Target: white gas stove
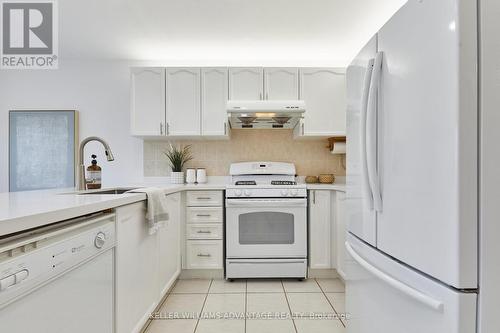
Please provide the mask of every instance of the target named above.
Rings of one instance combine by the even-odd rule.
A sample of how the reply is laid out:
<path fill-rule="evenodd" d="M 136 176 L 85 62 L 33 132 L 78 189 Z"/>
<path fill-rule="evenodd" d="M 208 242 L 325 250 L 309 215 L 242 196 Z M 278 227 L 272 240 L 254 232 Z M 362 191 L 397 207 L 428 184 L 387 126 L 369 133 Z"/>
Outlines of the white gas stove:
<path fill-rule="evenodd" d="M 307 270 L 307 191 L 305 185 L 295 183 L 295 167 L 292 163 L 270 162 L 245 162 L 232 164 L 230 168 L 232 184 L 226 187 L 226 278 L 230 279 L 239 278 L 281 278 L 286 277 L 305 278 Z"/>

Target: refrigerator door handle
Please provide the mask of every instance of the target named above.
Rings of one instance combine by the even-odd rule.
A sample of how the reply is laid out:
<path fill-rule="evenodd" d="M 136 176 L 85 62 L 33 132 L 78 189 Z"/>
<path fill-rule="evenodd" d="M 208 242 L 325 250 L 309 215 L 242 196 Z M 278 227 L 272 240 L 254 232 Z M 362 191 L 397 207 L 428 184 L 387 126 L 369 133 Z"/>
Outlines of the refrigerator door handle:
<path fill-rule="evenodd" d="M 368 103 L 370 86 L 374 63 L 374 59 L 370 59 L 367 66 L 364 78 L 362 95 L 361 104 L 360 127 L 360 142 L 362 173 L 362 183 L 363 196 L 366 202 L 369 209 L 373 211 L 373 196 L 371 191 L 368 170 L 367 161 L 366 138 L 367 135 L 366 130 L 367 109 Z"/>
<path fill-rule="evenodd" d="M 369 272 L 391 287 L 398 290 L 406 295 L 436 311 L 443 311 L 444 307 L 443 302 L 435 299 L 407 285 L 400 281 L 393 278 L 377 268 L 365 260 L 356 252 L 350 244 L 346 240 L 345 245 L 347 251 L 352 257 L 356 262 Z"/>
<path fill-rule="evenodd" d="M 379 86 L 382 65 L 383 53 L 378 51 L 375 58 L 368 96 L 366 127 L 366 151 L 367 165 L 370 185 L 373 197 L 375 211 L 382 212 L 382 200 L 380 191 L 379 178 L 376 168 L 376 163 L 377 159 L 376 155 L 377 147 L 377 117 L 376 112 L 377 94 Z"/>

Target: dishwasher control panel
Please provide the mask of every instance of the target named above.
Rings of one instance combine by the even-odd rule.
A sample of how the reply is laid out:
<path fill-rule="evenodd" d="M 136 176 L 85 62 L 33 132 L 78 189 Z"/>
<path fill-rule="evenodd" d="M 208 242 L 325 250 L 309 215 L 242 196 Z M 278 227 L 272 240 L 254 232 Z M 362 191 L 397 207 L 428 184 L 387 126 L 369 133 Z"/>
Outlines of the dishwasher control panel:
<path fill-rule="evenodd" d="M 22 270 L 7 276 L 1 279 L 0 280 L 0 291 L 2 291 L 12 286 L 21 282 L 27 278 L 30 272 L 26 269 L 22 269 Z"/>
<path fill-rule="evenodd" d="M 24 247 L 13 244 L 12 248 L 0 253 L 0 308 L 38 285 L 56 277 L 60 274 L 84 263 L 103 252 L 115 247 L 115 225 L 114 214 L 107 215 L 90 221 L 81 222 L 81 228 L 77 225 L 71 225 L 61 229 L 47 233 L 46 237 L 37 236 L 37 240 L 29 243 L 32 250 L 22 253 Z"/>

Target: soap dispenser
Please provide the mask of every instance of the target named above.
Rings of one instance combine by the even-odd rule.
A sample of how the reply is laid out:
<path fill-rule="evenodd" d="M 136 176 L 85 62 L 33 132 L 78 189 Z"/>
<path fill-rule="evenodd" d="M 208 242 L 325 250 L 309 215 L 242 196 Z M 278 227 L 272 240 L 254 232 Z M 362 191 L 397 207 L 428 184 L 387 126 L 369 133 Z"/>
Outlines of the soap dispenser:
<path fill-rule="evenodd" d="M 101 187 L 101 167 L 97 165 L 96 155 L 92 153 L 91 157 L 92 157 L 91 165 L 87 167 L 87 189 L 100 189 Z"/>

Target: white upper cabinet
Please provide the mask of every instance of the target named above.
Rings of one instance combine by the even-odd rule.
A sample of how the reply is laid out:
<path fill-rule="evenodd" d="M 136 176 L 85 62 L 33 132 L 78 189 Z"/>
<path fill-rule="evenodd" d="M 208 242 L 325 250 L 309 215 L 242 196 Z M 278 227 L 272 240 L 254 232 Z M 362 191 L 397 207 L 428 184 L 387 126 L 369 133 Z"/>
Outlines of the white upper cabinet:
<path fill-rule="evenodd" d="M 227 136 L 228 134 L 227 114 L 226 105 L 228 98 L 228 68 L 201 68 L 201 112 L 202 116 L 201 127 L 201 134 L 204 136 Z"/>
<path fill-rule="evenodd" d="M 228 100 L 304 100 L 306 105 L 304 117 L 294 129 L 294 137 L 317 137 L 346 136 L 346 95 L 345 70 L 333 68 L 294 68 L 278 67 L 272 68 L 250 67 L 240 67 L 228 68 L 224 67 L 202 68 L 191 67 L 179 68 L 152 68 L 133 68 L 131 74 L 131 135 L 144 136 L 196 137 L 200 136 L 225 138 L 229 137 L 229 130 L 226 105 Z"/>
<path fill-rule="evenodd" d="M 131 68 L 131 131 L 132 135 L 145 136 L 153 136 L 164 135 L 165 119 L 165 68 L 158 68 L 149 67 L 147 68 Z"/>
<path fill-rule="evenodd" d="M 300 93 L 299 98 L 305 101 L 306 107 L 304 118 L 296 128 L 294 133 L 296 137 L 307 136 L 317 137 L 340 136 L 345 136 L 346 120 L 346 94 L 345 69 L 323 68 L 304 68 L 300 70 Z"/>
<path fill-rule="evenodd" d="M 265 90 L 264 99 L 269 100 L 298 100 L 299 96 L 299 77 L 298 68 L 264 68 L 264 86 Z"/>
<path fill-rule="evenodd" d="M 229 68 L 229 100 L 261 100 L 264 98 L 263 93 L 263 68 Z"/>
<path fill-rule="evenodd" d="M 166 115 L 167 123 L 166 134 L 169 136 L 196 136 L 201 134 L 200 89 L 200 68 L 168 68 L 166 71 Z"/>

